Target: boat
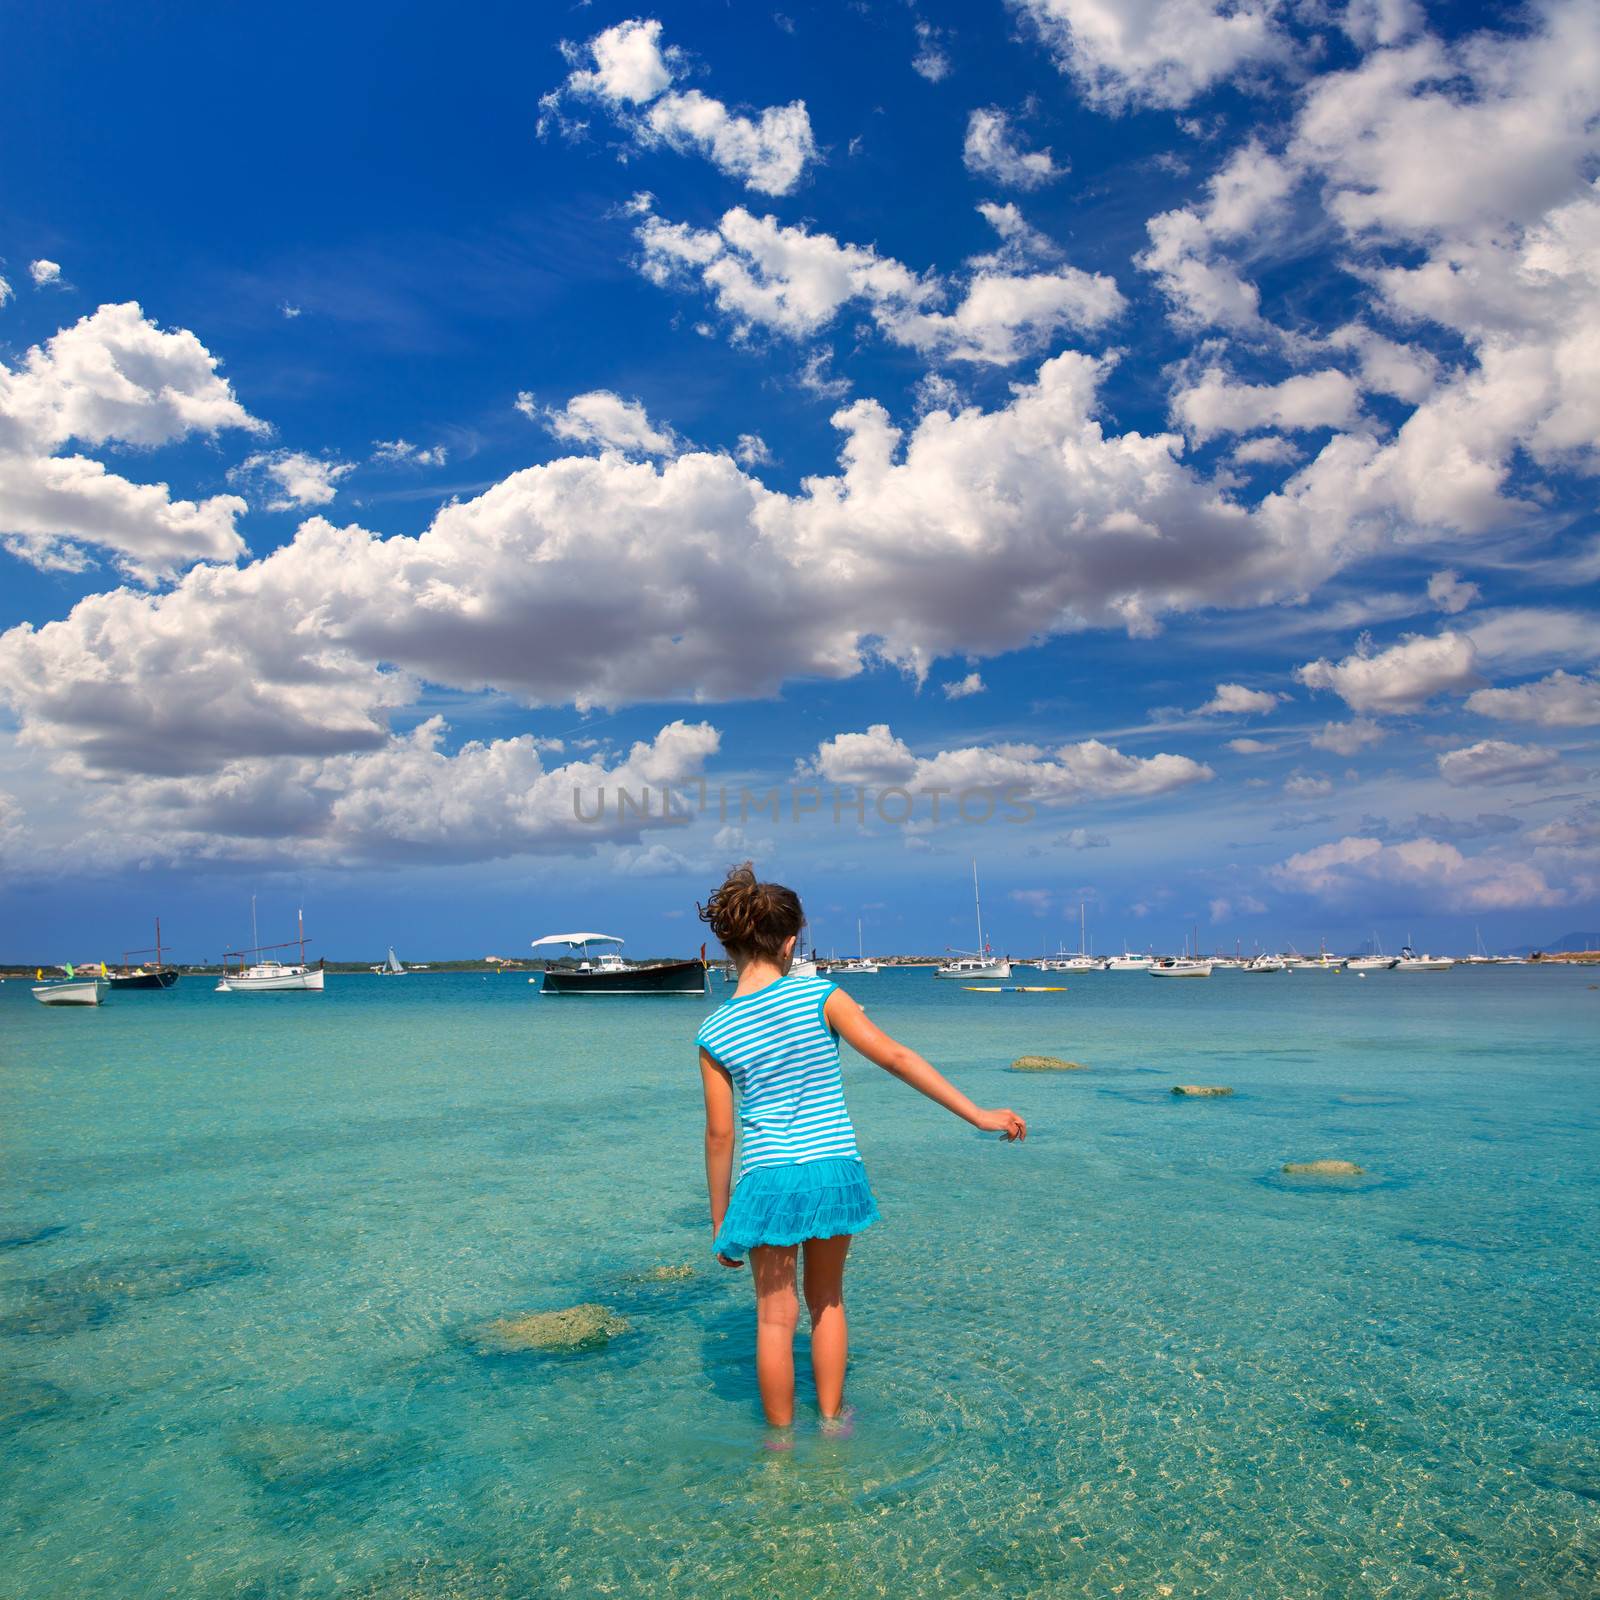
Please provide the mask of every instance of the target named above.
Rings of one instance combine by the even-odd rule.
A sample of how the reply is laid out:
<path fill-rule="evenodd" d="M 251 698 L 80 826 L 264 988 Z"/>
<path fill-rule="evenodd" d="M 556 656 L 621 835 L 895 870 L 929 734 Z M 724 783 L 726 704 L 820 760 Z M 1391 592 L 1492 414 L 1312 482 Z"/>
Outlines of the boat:
<path fill-rule="evenodd" d="M 975 859 L 972 866 L 978 941 L 976 951 L 968 953 L 951 951 L 952 958 L 935 969 L 934 978 L 960 980 L 1010 978 L 1013 969 L 1008 957 L 995 957 L 984 939 L 981 918 L 981 900 Z"/>
<path fill-rule="evenodd" d="M 1430 954 L 1419 955 L 1409 944 L 1402 948 L 1401 956 L 1396 961 L 1394 970 L 1402 972 L 1429 972 L 1449 970 L 1457 964 L 1453 958 L 1443 957 L 1435 957 Z"/>
<path fill-rule="evenodd" d="M 408 969 L 398 960 L 394 947 L 390 945 L 388 949 L 387 958 L 385 962 L 370 969 L 373 973 L 384 976 L 397 975 L 408 975 Z"/>
<path fill-rule="evenodd" d="M 1110 958 L 1105 964 L 1105 971 L 1147 971 L 1155 964 L 1156 958 L 1151 954 L 1139 954 L 1126 951 L 1123 955 Z"/>
<path fill-rule="evenodd" d="M 1062 946 L 1054 957 L 1043 957 L 1034 964 L 1036 970 L 1043 972 L 1097 972 L 1106 970 L 1107 964 L 1105 960 L 1091 955 L 1087 950 L 1084 902 L 1080 901 L 1080 947 L 1078 952 L 1068 953 Z"/>
<path fill-rule="evenodd" d="M 121 968 L 106 975 L 106 982 L 114 990 L 166 990 L 174 986 L 180 975 L 177 968 L 164 964 L 160 919 L 155 921 L 155 945 L 148 949 L 123 952 Z M 154 955 L 154 963 L 141 961 L 130 965 L 130 958 Z"/>
<path fill-rule="evenodd" d="M 1152 963 L 1147 969 L 1152 976 L 1174 978 L 1211 978 L 1213 967 L 1212 961 L 1184 957 L 1180 958 L 1168 957 Z"/>
<path fill-rule="evenodd" d="M 620 954 L 623 938 L 593 932 L 547 935 L 530 943 L 533 950 L 563 948 L 580 956 L 576 968 L 546 968 L 539 990 L 540 995 L 706 995 L 709 991 L 709 971 L 703 948 L 699 959 L 651 963 L 629 963 Z M 591 955 L 589 945 L 612 945 L 618 948 Z"/>
<path fill-rule="evenodd" d="M 803 956 L 797 951 L 792 959 L 787 975 L 799 977 L 818 977 L 820 973 L 819 963 L 814 950 L 810 957 Z"/>
<path fill-rule="evenodd" d="M 875 975 L 880 972 L 880 964 L 876 961 L 865 958 L 861 921 L 858 917 L 858 957 L 853 960 L 847 960 L 834 964 L 830 968 L 830 976 L 854 976 Z"/>
<path fill-rule="evenodd" d="M 1348 958 L 1346 962 L 1347 970 L 1360 973 L 1393 969 L 1399 961 L 1399 957 L 1389 957 L 1383 952 L 1381 943 L 1374 932 L 1372 943 L 1372 953 L 1364 955 Z"/>
<path fill-rule="evenodd" d="M 1326 949 L 1324 942 L 1316 957 L 1304 957 L 1295 952 L 1287 959 L 1286 964 L 1289 970 L 1295 972 L 1309 971 L 1339 973 L 1345 965 L 1343 958 L 1334 957 Z"/>
<path fill-rule="evenodd" d="M 306 962 L 303 913 L 297 911 L 297 939 L 277 945 L 225 952 L 223 956 L 223 973 L 215 989 L 215 993 L 323 992 L 326 971 L 320 959 L 314 966 Z M 281 961 L 269 952 L 297 948 L 298 960 L 291 962 Z M 252 896 L 252 936 L 256 939 L 255 900 Z"/>
<path fill-rule="evenodd" d="M 65 980 L 43 982 L 33 986 L 31 991 L 35 999 L 48 1006 L 97 1006 L 103 1003 L 108 981 L 97 976 L 83 978 L 72 975 L 71 968 L 68 976 Z"/>
<path fill-rule="evenodd" d="M 1261 954 L 1243 964 L 1240 970 L 1247 973 L 1280 973 L 1287 970 L 1287 963 L 1277 956 Z"/>

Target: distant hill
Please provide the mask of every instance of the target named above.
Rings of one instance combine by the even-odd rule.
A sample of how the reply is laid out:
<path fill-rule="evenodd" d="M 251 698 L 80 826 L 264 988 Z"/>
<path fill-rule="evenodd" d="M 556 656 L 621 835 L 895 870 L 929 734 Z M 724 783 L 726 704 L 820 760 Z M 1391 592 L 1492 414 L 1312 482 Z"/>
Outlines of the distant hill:
<path fill-rule="evenodd" d="M 1556 940 L 1513 948 L 1508 953 L 1521 956 L 1531 955 L 1535 950 L 1550 953 L 1565 953 L 1600 950 L 1600 931 L 1567 933 Z"/>

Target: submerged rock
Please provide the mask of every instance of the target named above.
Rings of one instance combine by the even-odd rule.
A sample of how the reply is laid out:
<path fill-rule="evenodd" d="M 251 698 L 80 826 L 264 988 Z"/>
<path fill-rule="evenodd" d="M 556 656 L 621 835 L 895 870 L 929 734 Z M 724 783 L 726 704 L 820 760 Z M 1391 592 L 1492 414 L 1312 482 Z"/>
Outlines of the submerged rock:
<path fill-rule="evenodd" d="M 1085 1064 L 1045 1055 L 1023 1055 L 1013 1061 L 1009 1070 L 1023 1072 L 1063 1072 L 1088 1070 Z"/>
<path fill-rule="evenodd" d="M 1192 1085 L 1178 1085 L 1172 1088 L 1172 1095 L 1188 1097 L 1223 1097 L 1232 1096 L 1235 1092 L 1233 1088 L 1224 1086 Z"/>
<path fill-rule="evenodd" d="M 1350 1160 L 1320 1159 L 1314 1161 L 1285 1163 L 1282 1170 L 1285 1174 L 1300 1176 L 1364 1176 L 1365 1169 Z"/>
<path fill-rule="evenodd" d="M 29 1294 L 18 1308 L 0 1317 L 0 1335 L 59 1337 L 98 1327 L 140 1303 L 171 1298 L 228 1281 L 254 1270 L 252 1262 L 239 1254 L 217 1254 L 104 1261 L 66 1269 L 22 1285 Z"/>
<path fill-rule="evenodd" d="M 666 1283 L 682 1281 L 693 1277 L 695 1268 L 690 1264 L 681 1265 L 658 1265 L 638 1274 L 639 1281 L 650 1283 Z"/>
<path fill-rule="evenodd" d="M 347 1487 L 368 1482 L 393 1465 L 397 1450 L 396 1442 L 365 1431 L 310 1423 L 273 1423 L 241 1429 L 232 1439 L 232 1457 L 265 1489 L 291 1495 L 328 1495 Z"/>
<path fill-rule="evenodd" d="M 536 1350 L 571 1352 L 602 1347 L 613 1337 L 630 1331 L 631 1323 L 603 1305 L 586 1303 L 555 1311 L 532 1313 L 494 1320 L 478 1330 L 477 1342 L 480 1350 L 490 1353 L 511 1353 Z"/>

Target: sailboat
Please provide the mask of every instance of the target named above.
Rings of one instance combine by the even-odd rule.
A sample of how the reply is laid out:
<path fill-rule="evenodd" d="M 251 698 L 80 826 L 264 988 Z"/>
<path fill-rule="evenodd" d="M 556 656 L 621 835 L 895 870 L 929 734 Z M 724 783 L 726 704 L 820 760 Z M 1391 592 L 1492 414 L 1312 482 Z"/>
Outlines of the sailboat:
<path fill-rule="evenodd" d="M 952 959 L 939 966 L 933 975 L 939 979 L 1004 979 L 1013 975 L 1010 958 L 994 957 L 984 939 L 981 917 L 981 901 L 976 861 L 972 865 L 978 942 L 976 951 L 971 953 L 951 951 Z"/>
<path fill-rule="evenodd" d="M 857 918 L 858 941 L 858 958 L 835 964 L 830 968 L 830 975 L 856 976 L 863 975 L 877 975 L 881 969 L 877 961 L 865 959 L 861 918 Z"/>
<path fill-rule="evenodd" d="M 1191 956 L 1188 951 L 1188 941 L 1186 937 L 1184 954 L 1180 957 L 1166 957 L 1157 961 L 1147 969 L 1152 976 L 1172 978 L 1211 978 L 1213 969 L 1213 963 L 1198 956 L 1198 935 L 1196 930 L 1194 945 L 1195 954 Z"/>
<path fill-rule="evenodd" d="M 1351 958 L 1346 962 L 1347 970 L 1360 973 L 1381 970 L 1391 970 L 1398 964 L 1399 958 L 1385 955 L 1377 935 L 1374 930 L 1372 945 L 1373 953 Z"/>
<path fill-rule="evenodd" d="M 297 940 L 263 948 L 257 944 L 250 950 L 224 952 L 223 974 L 216 987 L 216 993 L 289 992 L 323 992 L 325 973 L 321 960 L 313 967 L 306 963 L 303 912 L 297 911 Z M 299 960 L 291 963 L 278 961 L 270 952 L 297 947 Z M 252 939 L 257 940 L 255 897 L 252 895 Z"/>
<path fill-rule="evenodd" d="M 106 974 L 106 981 L 113 990 L 166 990 L 174 986 L 180 975 L 176 968 L 164 964 L 160 918 L 155 921 L 155 945 L 149 949 L 124 952 L 120 970 Z M 141 961 L 136 965 L 130 965 L 130 958 L 152 955 L 156 958 L 153 963 Z"/>
<path fill-rule="evenodd" d="M 375 974 L 384 976 L 399 975 L 407 975 L 409 970 L 398 959 L 393 945 L 388 948 L 387 958 L 385 962 L 371 969 Z"/>
<path fill-rule="evenodd" d="M 1085 902 L 1080 901 L 1080 950 L 1072 955 L 1060 949 L 1055 957 L 1042 958 L 1036 965 L 1037 970 L 1045 972 L 1081 972 L 1106 970 L 1107 962 L 1093 956 L 1087 951 Z"/>

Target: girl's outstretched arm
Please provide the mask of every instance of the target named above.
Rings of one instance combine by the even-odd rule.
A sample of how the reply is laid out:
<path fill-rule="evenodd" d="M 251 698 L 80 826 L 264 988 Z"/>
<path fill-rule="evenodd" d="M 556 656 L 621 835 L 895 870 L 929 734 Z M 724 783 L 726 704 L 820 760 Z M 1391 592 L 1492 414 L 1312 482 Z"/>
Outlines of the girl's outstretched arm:
<path fill-rule="evenodd" d="M 892 1038 L 872 1023 L 857 1001 L 840 989 L 835 989 L 824 1006 L 824 1017 L 840 1036 L 862 1055 L 980 1130 L 1000 1132 L 1009 1142 L 1026 1138 L 1025 1120 L 1010 1110 L 979 1108 L 920 1055 Z"/>
<path fill-rule="evenodd" d="M 702 1048 L 699 1053 L 705 1104 L 705 1161 L 713 1239 L 720 1229 L 729 1205 L 734 1144 L 734 1105 L 732 1084 L 728 1073 Z M 736 1266 L 742 1263 L 719 1256 L 726 1266 Z"/>

